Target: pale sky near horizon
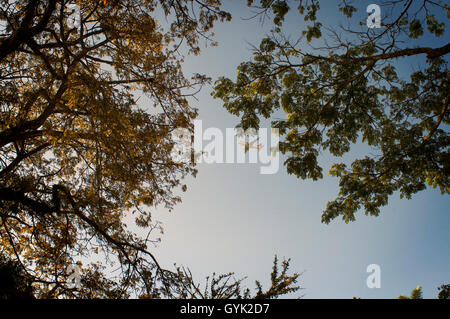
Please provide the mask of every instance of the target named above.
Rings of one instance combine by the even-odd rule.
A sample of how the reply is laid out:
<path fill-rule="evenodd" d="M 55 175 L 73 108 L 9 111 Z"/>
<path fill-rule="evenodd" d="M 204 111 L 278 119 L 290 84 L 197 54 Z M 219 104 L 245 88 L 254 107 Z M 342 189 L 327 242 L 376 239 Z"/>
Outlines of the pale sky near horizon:
<path fill-rule="evenodd" d="M 321 157 L 325 178 L 319 181 L 302 180 L 287 174 L 281 162 L 279 173 L 272 175 L 259 175 L 259 164 L 200 164 L 197 178 L 187 177 L 188 192 L 181 194 L 183 202 L 171 212 L 159 207 L 154 213 L 154 218 L 163 221 L 165 232 L 159 245 L 153 251 L 164 267 L 169 267 L 174 263 L 189 267 L 198 280 L 212 273 L 236 272 L 236 277 L 248 276 L 245 284 L 253 289 L 255 280 L 259 280 L 267 287 L 274 254 L 291 259 L 291 271 L 302 272 L 299 283 L 304 290 L 290 297 L 302 295 L 306 298 L 392 298 L 409 293 L 418 285 L 423 286 L 424 298 L 436 298 L 437 287 L 444 283 L 450 283 L 449 214 L 449 196 L 440 194 L 439 190 L 428 189 L 413 196 L 412 200 L 400 200 L 397 193 L 390 197 L 388 206 L 382 208 L 380 217 L 366 217 L 360 211 L 355 222 L 347 224 L 338 219 L 327 225 L 321 223 L 321 214 L 327 202 L 334 199 L 338 191 L 338 179 L 325 175 L 334 160 L 325 155 Z M 220 46 L 204 48 L 200 56 L 186 58 L 185 69 L 186 74 L 194 72 L 203 73 L 215 79 L 222 75 L 235 79 L 236 67 L 251 56 L 250 43 L 257 45 L 270 27 L 270 20 L 262 24 L 257 20 L 240 19 L 252 15 L 243 1 L 225 1 L 223 6 L 234 15 L 231 23 L 218 24 L 214 31 Z M 222 106 L 222 101 L 210 97 L 211 87 L 204 87 L 193 104 L 199 108 L 199 116 L 204 128 L 215 127 L 222 129 L 235 127 L 239 119 L 229 114 Z M 366 285 L 366 266 L 377 263 L 381 268 L 381 289 L 369 289 Z M 346 19 L 336 10 L 325 8 L 321 15 L 329 18 L 328 23 Z M 295 19 L 289 22 L 290 32 L 302 31 L 303 20 L 295 14 Z M 367 4 L 377 1 L 357 1 L 359 17 L 365 17 Z M 363 149 L 358 148 L 344 158 L 350 160 Z"/>

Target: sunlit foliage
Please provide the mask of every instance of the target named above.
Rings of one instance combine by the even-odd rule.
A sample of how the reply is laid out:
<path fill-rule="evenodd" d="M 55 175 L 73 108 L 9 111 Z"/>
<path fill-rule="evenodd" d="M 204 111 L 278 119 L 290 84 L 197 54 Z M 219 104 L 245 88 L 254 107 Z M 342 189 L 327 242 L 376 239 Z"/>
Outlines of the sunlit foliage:
<path fill-rule="evenodd" d="M 189 128 L 198 111 L 188 104 L 187 97 L 208 80 L 205 76 L 197 75 L 190 79 L 185 78 L 181 69 L 184 51 L 198 54 L 200 41 L 208 43 L 214 21 L 230 19 L 230 15 L 219 9 L 220 1 L 92 0 L 82 1 L 52 0 L 5 1 L 0 0 L 0 253 L 14 257 L 35 281 L 36 294 L 41 297 L 125 297 L 142 293 L 153 293 L 162 286 L 169 293 L 163 271 L 148 249 L 160 227 L 151 217 L 150 209 L 158 204 L 170 209 L 181 200 L 173 192 L 185 176 L 196 172 L 193 165 L 174 163 L 170 155 L 173 144 L 169 134 L 176 127 Z M 68 266 L 82 262 L 82 291 L 70 284 Z M 139 237 L 128 229 L 124 221 L 125 215 L 134 217 L 137 225 L 152 233 L 150 237 Z"/>
<path fill-rule="evenodd" d="M 328 151 L 332 156 L 343 157 L 356 143 L 365 143 L 368 150 L 366 156 L 354 160 L 350 165 L 338 160 L 328 173 L 339 178 L 340 191 L 336 199 L 329 202 L 322 215 L 322 221 L 327 223 L 339 216 L 346 222 L 353 221 L 358 210 L 363 210 L 365 214 L 377 216 L 394 191 L 407 198 L 429 186 L 440 189 L 442 193 L 449 193 L 450 141 L 448 134 L 450 91 L 447 59 L 450 48 L 445 32 L 445 24 L 450 16 L 450 7 L 443 1 L 382 1 L 382 28 L 367 28 L 365 8 L 357 1 L 338 1 L 335 8 L 336 14 L 342 13 L 347 24 L 340 26 L 327 24 L 325 13 L 321 15 L 320 5 L 327 1 L 312 0 L 300 1 L 266 0 L 248 2 L 258 10 L 260 17 L 273 17 L 273 29 L 254 49 L 252 60 L 239 64 L 236 80 L 221 77 L 215 84 L 214 97 L 222 99 L 227 110 L 242 119 L 240 125 L 245 129 L 258 127 L 262 118 L 272 118 L 274 127 L 278 127 L 283 138 L 279 150 L 286 155 L 285 165 L 288 173 L 303 179 L 317 180 L 323 178 L 323 167 L 319 164 L 320 154 Z M 286 35 L 283 28 L 288 12 L 294 11 L 305 20 L 305 27 L 300 38 Z M 407 61 L 409 70 L 399 69 L 398 61 Z M 438 43 L 432 47 L 423 45 L 424 39 Z M 334 12 L 328 8 L 326 15 Z"/>

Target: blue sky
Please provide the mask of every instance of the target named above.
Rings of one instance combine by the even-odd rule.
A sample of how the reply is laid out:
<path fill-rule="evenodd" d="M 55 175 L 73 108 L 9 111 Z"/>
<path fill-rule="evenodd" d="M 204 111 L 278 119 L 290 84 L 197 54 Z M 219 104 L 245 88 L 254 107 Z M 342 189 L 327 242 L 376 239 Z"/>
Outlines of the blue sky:
<path fill-rule="evenodd" d="M 200 164 L 197 178 L 189 177 L 186 181 L 189 190 L 182 194 L 183 201 L 170 213 L 160 207 L 154 214 L 155 219 L 163 221 L 165 231 L 160 245 L 153 251 L 164 266 L 169 267 L 174 263 L 190 267 L 196 278 L 200 279 L 213 272 L 219 273 L 233 271 L 237 277 L 249 276 L 245 283 L 254 288 L 254 280 L 259 280 L 267 286 L 274 254 L 291 259 L 291 271 L 303 272 L 299 282 L 304 289 L 292 298 L 304 293 L 305 298 L 391 298 L 408 293 L 418 285 L 423 286 L 425 298 L 436 298 L 438 285 L 450 282 L 450 251 L 448 247 L 450 236 L 448 232 L 450 224 L 449 197 L 436 190 L 429 189 L 416 195 L 410 200 L 400 200 L 398 194 L 391 197 L 388 206 L 384 207 L 379 217 L 365 217 L 361 211 L 354 223 L 346 224 L 338 219 L 327 225 L 321 223 L 321 213 L 327 202 L 334 199 L 338 191 L 338 180 L 327 176 L 318 182 L 301 180 L 287 174 L 283 165 L 275 175 L 259 175 L 259 165 L 243 164 Z M 216 25 L 215 31 L 219 46 L 204 48 L 199 57 L 187 57 L 184 68 L 187 74 L 194 72 L 207 74 L 214 79 L 223 75 L 234 79 L 237 65 L 251 57 L 250 43 L 257 46 L 270 27 L 269 21 L 262 25 L 257 19 L 249 20 L 240 19 L 252 15 L 243 1 L 225 1 L 224 5 L 233 15 L 233 22 Z M 239 119 L 227 113 L 220 100 L 214 100 L 210 95 L 211 87 L 206 87 L 193 102 L 199 109 L 199 119 L 203 121 L 203 127 L 233 128 Z M 366 266 L 377 263 L 381 268 L 381 289 L 369 289 L 366 285 Z M 329 22 L 337 25 L 337 19 L 345 20 L 333 6 L 320 12 Z M 301 32 L 303 23 L 299 16 L 291 15 L 288 22 L 288 31 L 294 34 Z M 325 154 L 321 159 L 325 175 L 334 159 Z M 359 16 L 364 18 L 366 5 L 377 1 L 358 1 Z M 351 159 L 365 149 L 357 147 L 355 151 L 345 157 Z M 432 39 L 424 39 L 434 45 Z"/>

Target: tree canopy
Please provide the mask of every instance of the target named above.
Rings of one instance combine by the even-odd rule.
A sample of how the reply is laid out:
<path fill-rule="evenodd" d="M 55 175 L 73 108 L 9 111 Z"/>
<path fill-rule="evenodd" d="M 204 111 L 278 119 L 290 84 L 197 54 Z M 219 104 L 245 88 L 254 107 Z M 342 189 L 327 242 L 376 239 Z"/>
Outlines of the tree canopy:
<path fill-rule="evenodd" d="M 381 207 L 388 203 L 388 198 L 395 192 L 407 198 L 429 186 L 438 187 L 443 194 L 450 192 L 449 176 L 450 168 L 449 138 L 448 133 L 450 92 L 449 88 L 448 55 L 450 48 L 445 32 L 446 23 L 450 16 L 450 7 L 443 1 L 382 1 L 382 28 L 367 28 L 365 8 L 358 1 L 338 1 L 335 10 L 340 12 L 349 24 L 337 26 L 327 24 L 320 8 L 327 1 L 311 0 L 287 1 L 281 0 L 248 1 L 257 11 L 256 15 L 273 17 L 273 28 L 254 50 L 252 59 L 238 65 L 236 80 L 221 77 L 215 84 L 214 97 L 222 99 L 227 110 L 241 119 L 239 126 L 244 129 L 258 128 L 262 119 L 271 119 L 273 127 L 279 128 L 282 138 L 279 149 L 287 157 L 284 163 L 288 173 L 300 178 L 316 180 L 323 177 L 323 167 L 319 164 L 320 154 L 326 151 L 337 157 L 341 157 L 359 143 L 363 143 L 370 148 L 366 156 L 356 159 L 350 164 L 338 161 L 329 169 L 329 174 L 338 177 L 340 190 L 337 198 L 329 202 L 322 215 L 322 221 L 328 223 L 339 216 L 346 222 L 355 220 L 355 213 L 361 209 L 368 215 L 378 216 Z M 284 31 L 285 19 L 293 9 L 304 18 L 305 28 L 298 39 Z M 407 60 L 409 71 L 397 62 Z M 424 46 L 431 41 L 435 46 Z"/>
<path fill-rule="evenodd" d="M 190 80 L 184 76 L 181 67 L 184 52 L 199 54 L 199 40 L 213 45 L 211 29 L 216 21 L 230 20 L 230 14 L 220 9 L 220 1 L 96 0 L 29 0 L 25 1 L 0 1 L 0 253 L 14 260 L 27 280 L 32 278 L 34 292 L 37 297 L 120 298 L 134 296 L 179 298 L 188 290 L 180 288 L 193 283 L 186 270 L 171 271 L 162 269 L 148 247 L 157 240 L 160 224 L 151 217 L 151 208 L 160 204 L 170 210 L 180 199 L 174 192 L 176 188 L 187 189 L 182 183 L 183 176 L 196 173 L 193 163 L 176 163 L 171 158 L 173 143 L 169 134 L 176 128 L 190 128 L 198 111 L 188 103 L 188 97 L 209 80 L 205 75 L 195 75 Z M 81 288 L 72 285 L 69 265 L 82 264 L 80 275 Z M 143 237 L 129 229 L 126 218 L 130 217 L 149 234 Z M 227 283 L 220 281 L 213 287 L 228 288 Z M 235 281 L 232 292 L 236 294 L 241 281 Z M 299 275 L 288 277 L 290 287 Z M 231 287 L 222 294 L 230 294 Z"/>
<path fill-rule="evenodd" d="M 450 284 L 442 284 L 438 289 L 439 293 L 438 294 L 438 299 L 450 299 Z"/>

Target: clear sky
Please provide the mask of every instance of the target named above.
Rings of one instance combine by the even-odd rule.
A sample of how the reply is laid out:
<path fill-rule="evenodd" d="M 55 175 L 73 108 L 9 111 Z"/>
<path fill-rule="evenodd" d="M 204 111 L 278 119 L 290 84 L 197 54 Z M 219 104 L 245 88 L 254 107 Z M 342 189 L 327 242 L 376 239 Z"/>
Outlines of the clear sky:
<path fill-rule="evenodd" d="M 438 190 L 429 189 L 416 195 L 410 200 L 400 200 L 398 194 L 391 197 L 389 205 L 383 208 L 380 217 L 365 217 L 361 211 L 354 223 L 346 224 L 337 219 L 328 225 L 321 224 L 321 213 L 327 202 L 334 199 L 338 191 L 338 178 L 327 177 L 317 182 L 298 179 L 287 174 L 283 165 L 275 175 L 259 175 L 259 164 L 200 164 L 197 178 L 187 178 L 188 191 L 181 194 L 183 201 L 170 213 L 160 207 L 154 214 L 155 219 L 163 221 L 165 231 L 160 245 L 153 251 L 164 266 L 169 267 L 174 263 L 190 267 L 196 278 L 200 279 L 213 272 L 219 273 L 233 271 L 237 277 L 249 276 L 245 283 L 252 288 L 256 279 L 267 285 L 274 255 L 292 259 L 291 271 L 303 272 L 299 282 L 303 289 L 297 296 L 303 293 L 305 298 L 391 298 L 408 293 L 418 285 L 423 286 L 424 298 L 436 298 L 438 285 L 450 283 L 449 214 L 450 196 L 442 196 Z M 245 1 L 224 1 L 224 5 L 233 15 L 232 22 L 217 25 L 215 31 L 219 46 L 204 48 L 200 56 L 186 58 L 185 69 L 186 74 L 194 72 L 207 74 L 214 79 L 222 75 L 235 79 L 237 65 L 251 56 L 250 44 L 257 45 L 270 27 L 270 20 L 262 25 L 257 19 L 249 20 L 240 19 L 251 15 Z M 224 109 L 220 100 L 214 100 L 210 95 L 211 87 L 206 87 L 193 102 L 199 109 L 199 116 L 204 128 L 215 127 L 222 129 L 235 127 L 239 120 Z M 381 289 L 369 289 L 366 285 L 366 266 L 377 263 L 381 268 Z M 337 19 L 345 20 L 334 7 L 325 9 L 320 14 L 330 23 L 337 23 Z M 289 22 L 289 31 L 294 34 L 302 31 L 303 21 L 297 14 Z M 365 7 L 377 1 L 356 1 L 360 17 L 366 16 Z M 325 154 L 321 159 L 325 175 L 334 159 Z M 349 159 L 354 158 L 354 152 L 345 157 Z M 356 153 L 363 150 L 357 147 Z"/>

